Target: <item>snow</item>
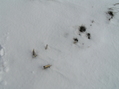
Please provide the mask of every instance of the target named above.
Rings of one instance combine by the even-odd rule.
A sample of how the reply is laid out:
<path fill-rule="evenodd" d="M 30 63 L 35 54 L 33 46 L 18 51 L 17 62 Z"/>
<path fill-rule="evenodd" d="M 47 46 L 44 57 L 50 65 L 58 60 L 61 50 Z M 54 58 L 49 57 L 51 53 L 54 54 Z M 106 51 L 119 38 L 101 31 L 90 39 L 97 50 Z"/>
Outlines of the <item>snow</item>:
<path fill-rule="evenodd" d="M 0 44 L 0 59 L 4 54 L 4 50 Z"/>
<path fill-rule="evenodd" d="M 0 89 L 119 89 L 119 54 L 118 56 L 119 50 L 119 30 L 118 32 L 119 26 L 119 9 L 118 0 L 57 0 L 1 0 L 0 7 L 0 52 Z M 111 9 L 114 13 L 114 17 L 110 20 L 110 15 L 106 13 Z M 79 27 L 83 25 L 86 27 L 86 32 L 79 32 Z M 34 48 L 37 55 L 34 59 L 32 56 L 32 52 Z M 48 64 L 53 65 L 47 69 L 43 69 L 43 65 L 44 66 Z M 88 39 L 86 33 L 91 33 L 91 39 Z M 74 44 L 74 38 L 78 38 L 78 42 Z M 46 50 L 46 45 L 48 45 Z"/>

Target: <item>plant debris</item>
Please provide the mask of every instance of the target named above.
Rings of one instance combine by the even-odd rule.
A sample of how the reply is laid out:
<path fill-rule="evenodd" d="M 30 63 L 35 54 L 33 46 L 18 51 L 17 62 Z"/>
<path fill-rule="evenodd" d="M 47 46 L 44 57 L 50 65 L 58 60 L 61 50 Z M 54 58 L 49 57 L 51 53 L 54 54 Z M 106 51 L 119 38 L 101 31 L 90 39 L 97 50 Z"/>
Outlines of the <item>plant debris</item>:
<path fill-rule="evenodd" d="M 87 34 L 88 39 L 92 38 L 91 37 L 90 33 L 87 33 Z"/>
<path fill-rule="evenodd" d="M 114 15 L 113 11 L 108 11 L 108 13 L 110 16 L 109 20 L 111 20 L 114 16 Z"/>
<path fill-rule="evenodd" d="M 48 64 L 48 65 L 43 66 L 44 69 L 50 68 L 52 66 Z"/>
<path fill-rule="evenodd" d="M 37 55 L 35 51 L 34 52 L 34 48 L 32 52 L 32 56 L 34 59 Z"/>
<path fill-rule="evenodd" d="M 78 42 L 78 39 L 76 38 L 74 38 L 74 44 Z"/>
<path fill-rule="evenodd" d="M 85 32 L 86 31 L 86 27 L 84 26 L 80 26 L 79 31 L 81 32 Z"/>

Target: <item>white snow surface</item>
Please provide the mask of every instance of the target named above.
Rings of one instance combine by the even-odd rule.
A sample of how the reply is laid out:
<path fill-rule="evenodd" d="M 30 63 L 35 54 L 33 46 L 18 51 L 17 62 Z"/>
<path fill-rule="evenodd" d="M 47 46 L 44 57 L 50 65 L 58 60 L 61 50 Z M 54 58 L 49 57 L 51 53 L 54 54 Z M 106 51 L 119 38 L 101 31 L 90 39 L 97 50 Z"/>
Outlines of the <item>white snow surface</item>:
<path fill-rule="evenodd" d="M 0 0 L 0 89 L 119 89 L 119 0 Z M 110 7 L 114 13 L 114 17 L 109 21 L 109 16 L 107 13 Z M 86 27 L 86 32 L 80 32 L 78 28 L 82 25 Z M 33 48 L 38 56 L 35 58 L 32 57 L 32 52 Z M 47 69 L 43 69 L 43 66 L 48 64 L 53 65 Z M 73 42 L 73 38 L 78 38 L 78 43 L 74 44 Z M 87 33 L 91 33 L 91 39 L 87 39 Z M 45 51 L 45 47 L 48 43 L 48 47 Z"/>

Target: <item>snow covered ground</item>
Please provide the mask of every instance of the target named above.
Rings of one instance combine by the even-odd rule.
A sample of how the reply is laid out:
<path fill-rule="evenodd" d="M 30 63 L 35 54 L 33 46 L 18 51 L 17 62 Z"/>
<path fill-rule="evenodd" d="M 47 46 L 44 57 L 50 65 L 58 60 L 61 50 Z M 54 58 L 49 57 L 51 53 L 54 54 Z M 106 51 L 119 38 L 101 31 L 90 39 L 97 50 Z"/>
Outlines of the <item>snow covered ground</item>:
<path fill-rule="evenodd" d="M 0 89 L 119 89 L 119 0 L 0 0 Z M 32 54 L 33 48 L 38 56 L 33 59 Z M 87 30 L 83 32 L 80 32 L 80 26 L 84 26 Z M 43 66 L 48 64 L 53 65 L 47 69 L 43 69 Z M 108 11 L 111 11 L 113 16 L 112 19 Z M 74 38 L 77 39 L 78 43 L 74 43 Z M 90 35 L 90 39 L 88 39 L 87 33 L 91 34 Z M 48 45 L 47 49 L 44 48 Z"/>

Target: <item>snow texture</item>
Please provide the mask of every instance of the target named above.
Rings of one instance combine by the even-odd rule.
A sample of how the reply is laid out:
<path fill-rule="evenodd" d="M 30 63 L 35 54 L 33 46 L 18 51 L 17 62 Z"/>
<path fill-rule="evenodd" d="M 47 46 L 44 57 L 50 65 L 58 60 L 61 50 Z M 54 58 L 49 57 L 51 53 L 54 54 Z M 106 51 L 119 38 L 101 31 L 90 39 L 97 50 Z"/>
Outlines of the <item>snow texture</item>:
<path fill-rule="evenodd" d="M 0 0 L 0 89 L 119 89 L 119 29 L 119 0 Z M 83 26 L 86 28 L 85 31 L 81 31 L 79 27 Z M 43 69 L 43 66 L 50 64 L 50 68 Z M 33 57 L 33 49 L 37 56 Z M 113 12 L 110 14 L 107 12 L 109 11 Z M 113 13 L 113 17 L 110 15 Z"/>

